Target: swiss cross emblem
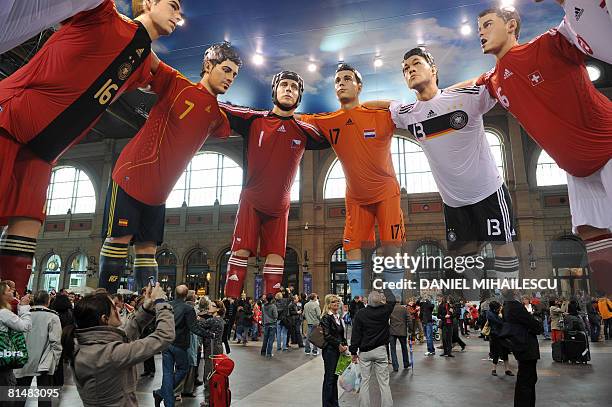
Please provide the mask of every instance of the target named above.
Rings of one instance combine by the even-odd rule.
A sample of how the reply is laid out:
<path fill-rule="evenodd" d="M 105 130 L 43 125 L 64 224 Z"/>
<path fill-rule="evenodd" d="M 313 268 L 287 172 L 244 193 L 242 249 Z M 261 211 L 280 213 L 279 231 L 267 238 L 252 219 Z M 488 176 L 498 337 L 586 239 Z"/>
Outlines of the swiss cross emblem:
<path fill-rule="evenodd" d="M 539 71 L 536 71 L 528 75 L 531 84 L 532 86 L 536 86 L 543 82 L 544 80 L 542 76 Z"/>

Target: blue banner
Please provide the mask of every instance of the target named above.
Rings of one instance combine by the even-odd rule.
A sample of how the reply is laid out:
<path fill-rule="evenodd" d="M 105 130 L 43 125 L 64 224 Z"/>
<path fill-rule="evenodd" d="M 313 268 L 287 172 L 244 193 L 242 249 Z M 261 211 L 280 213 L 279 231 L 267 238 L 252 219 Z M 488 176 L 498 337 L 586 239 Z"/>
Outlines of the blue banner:
<path fill-rule="evenodd" d="M 304 292 L 307 296 L 308 295 L 312 293 L 312 276 L 309 272 L 304 272 L 303 275 L 303 282 Z"/>
<path fill-rule="evenodd" d="M 254 293 L 254 297 L 256 300 L 260 298 L 263 294 L 263 275 L 261 274 L 256 274 L 255 276 Z"/>

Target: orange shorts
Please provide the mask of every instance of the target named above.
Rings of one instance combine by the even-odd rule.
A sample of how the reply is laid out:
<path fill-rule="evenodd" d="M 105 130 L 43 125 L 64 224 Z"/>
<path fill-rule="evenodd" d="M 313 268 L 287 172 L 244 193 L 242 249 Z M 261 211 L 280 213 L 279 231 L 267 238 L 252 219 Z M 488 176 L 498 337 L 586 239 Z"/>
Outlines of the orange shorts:
<path fill-rule="evenodd" d="M 26 147 L 0 134 L 0 165 L 2 173 L 0 183 L 0 225 L 7 225 L 9 219 L 15 217 L 24 217 L 44 221 L 47 191 L 49 184 L 52 168 L 51 164 L 42 160 L 29 151 Z"/>
<path fill-rule="evenodd" d="M 350 197 L 346 197 L 345 203 L 346 209 L 346 217 L 343 241 L 343 246 L 345 251 L 356 249 L 360 249 L 366 246 L 374 247 L 376 241 L 375 232 L 375 221 L 378 225 L 381 244 L 396 244 L 400 245 L 404 241 L 406 237 L 403 214 L 401 209 L 400 200 L 400 195 L 396 195 L 382 201 L 367 205 L 361 205 L 351 199 Z"/>

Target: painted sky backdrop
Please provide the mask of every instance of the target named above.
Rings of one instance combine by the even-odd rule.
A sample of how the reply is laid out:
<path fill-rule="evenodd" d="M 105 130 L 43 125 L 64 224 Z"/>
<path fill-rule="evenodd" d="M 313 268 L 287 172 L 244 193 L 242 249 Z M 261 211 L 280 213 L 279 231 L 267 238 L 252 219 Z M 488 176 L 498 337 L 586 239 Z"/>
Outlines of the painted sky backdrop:
<path fill-rule="evenodd" d="M 404 52 L 420 44 L 425 44 L 435 57 L 440 73 L 440 86 L 444 87 L 475 76 L 494 66 L 494 57 L 482 55 L 477 34 L 477 16 L 479 12 L 500 1 L 406 0 L 318 0 L 296 1 L 268 0 L 182 0 L 186 23 L 171 36 L 158 41 L 153 45 L 160 58 L 194 81 L 199 81 L 203 52 L 213 43 L 228 39 L 240 51 L 244 64 L 234 84 L 220 99 L 242 105 L 266 109 L 271 106 L 270 82 L 273 75 L 283 69 L 293 70 L 301 74 L 305 81 L 306 91 L 299 110 L 305 112 L 335 111 L 339 106 L 333 88 L 333 75 L 339 59 L 358 67 L 364 78 L 364 87 L 360 100 L 394 99 L 406 102 L 414 100 L 414 94 L 405 85 L 400 66 Z M 516 0 L 515 5 L 522 17 L 521 42 L 525 42 L 560 23 L 564 11 L 552 0 L 537 4 L 530 0 Z M 260 52 L 265 58 L 264 64 L 257 66 L 250 61 L 254 52 Z M 464 37 L 459 30 L 465 21 L 472 27 L 472 33 Z M 129 15 L 128 0 L 116 0 L 119 9 Z M 318 65 L 316 72 L 308 72 L 307 65 L 311 61 Z M 383 59 L 383 67 L 374 67 L 374 59 L 378 56 Z"/>

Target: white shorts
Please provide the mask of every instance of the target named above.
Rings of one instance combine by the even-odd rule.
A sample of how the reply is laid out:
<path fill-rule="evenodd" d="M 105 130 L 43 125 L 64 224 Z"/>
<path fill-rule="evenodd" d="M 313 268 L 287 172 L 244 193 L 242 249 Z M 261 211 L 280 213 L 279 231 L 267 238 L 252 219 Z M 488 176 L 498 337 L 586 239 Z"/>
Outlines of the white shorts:
<path fill-rule="evenodd" d="M 577 177 L 567 174 L 568 190 L 572 220 L 573 233 L 576 233 L 576 226 L 589 225 L 597 228 L 608 229 L 612 230 L 612 160 L 609 160 L 605 166 L 593 174 L 587 177 Z"/>
<path fill-rule="evenodd" d="M 608 10 L 611 6 L 612 1 L 608 0 L 606 6 L 600 1 L 590 0 L 565 0 L 563 7 L 565 11 L 565 17 L 558 30 L 575 45 L 579 49 L 588 55 L 612 64 L 612 47 L 610 44 L 612 37 L 612 20 Z"/>

